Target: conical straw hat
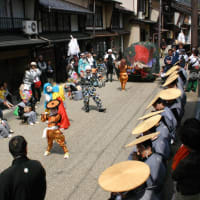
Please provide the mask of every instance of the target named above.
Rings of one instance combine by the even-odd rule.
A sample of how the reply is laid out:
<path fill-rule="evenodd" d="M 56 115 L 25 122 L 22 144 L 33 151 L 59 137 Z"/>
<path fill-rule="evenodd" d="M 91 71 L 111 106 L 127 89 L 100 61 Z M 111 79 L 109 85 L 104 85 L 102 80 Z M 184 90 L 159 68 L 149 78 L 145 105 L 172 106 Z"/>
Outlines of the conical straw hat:
<path fill-rule="evenodd" d="M 175 75 L 179 75 L 179 72 L 177 71 L 175 71 L 169 75 L 168 78 L 169 78 Z"/>
<path fill-rule="evenodd" d="M 164 100 L 172 100 L 176 99 L 181 96 L 181 90 L 179 89 L 174 88 L 170 88 L 168 89 L 162 90 L 160 93 L 160 98 Z"/>
<path fill-rule="evenodd" d="M 163 110 L 159 110 L 161 111 L 154 111 L 143 116 L 138 119 L 139 120 L 141 120 L 146 119 L 159 114 L 165 111 Z"/>
<path fill-rule="evenodd" d="M 153 127 L 161 120 L 162 116 L 161 115 L 157 115 L 152 117 L 151 117 L 141 122 L 132 132 L 132 134 L 140 134 L 149 130 Z"/>
<path fill-rule="evenodd" d="M 160 133 L 161 132 L 156 132 L 154 133 L 153 133 L 140 137 L 136 139 L 132 142 L 126 145 L 125 147 L 131 147 L 135 145 L 139 144 L 150 139 L 152 139 L 159 135 Z"/>
<path fill-rule="evenodd" d="M 174 81 L 177 79 L 178 79 L 179 76 L 180 75 L 176 74 L 172 76 L 168 76 L 170 77 L 168 78 L 167 79 L 165 82 L 162 86 L 165 87 L 169 85 Z"/>
<path fill-rule="evenodd" d="M 149 105 L 145 108 L 148 109 L 160 98 L 160 91 L 155 97 L 149 104 Z"/>
<path fill-rule="evenodd" d="M 110 167 L 105 170 L 99 177 L 98 182 L 101 187 L 106 191 L 113 192 L 123 192 L 132 190 L 138 187 L 144 183 L 148 178 L 150 174 L 150 169 L 148 165 L 143 162 L 137 161 L 124 161 L 126 162 L 121 162 Z"/>
<path fill-rule="evenodd" d="M 165 76 L 168 76 L 175 71 L 179 70 L 180 67 L 177 65 L 175 66 L 174 66 L 168 70 L 165 74 Z"/>

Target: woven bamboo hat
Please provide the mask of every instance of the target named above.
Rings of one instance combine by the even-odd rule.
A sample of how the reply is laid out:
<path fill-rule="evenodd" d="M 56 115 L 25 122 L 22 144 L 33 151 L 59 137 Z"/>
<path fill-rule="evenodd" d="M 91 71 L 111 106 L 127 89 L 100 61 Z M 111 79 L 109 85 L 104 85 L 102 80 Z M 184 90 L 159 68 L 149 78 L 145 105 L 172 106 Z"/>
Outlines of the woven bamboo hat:
<path fill-rule="evenodd" d="M 137 161 L 124 161 L 126 162 L 121 162 L 110 167 L 105 170 L 99 177 L 98 182 L 101 187 L 106 191 L 113 192 L 123 192 L 132 190 L 138 187 L 144 183 L 148 178 L 150 174 L 150 169 L 148 165 L 143 162 Z"/>
<path fill-rule="evenodd" d="M 168 78 L 169 78 L 175 75 L 179 75 L 179 72 L 177 71 L 175 71 L 169 75 Z"/>
<path fill-rule="evenodd" d="M 57 107 L 60 103 L 58 100 L 53 100 L 49 102 L 46 107 L 49 109 L 52 109 Z"/>
<path fill-rule="evenodd" d="M 172 75 L 174 76 L 169 76 L 165 82 L 162 86 L 165 87 L 169 85 L 174 81 L 177 79 L 178 79 L 179 75 L 177 74 Z"/>
<path fill-rule="evenodd" d="M 153 133 L 140 137 L 136 139 L 132 142 L 126 145 L 125 147 L 131 147 L 135 145 L 139 144 L 146 141 L 150 139 L 152 139 L 156 137 L 160 134 L 160 132 L 157 132 Z"/>
<path fill-rule="evenodd" d="M 160 91 L 149 104 L 146 108 L 147 109 L 149 109 L 160 97 Z"/>
<path fill-rule="evenodd" d="M 176 99 L 181 96 L 181 90 L 179 89 L 174 88 L 170 88 L 168 89 L 162 90 L 160 93 L 160 98 L 164 100 L 172 100 Z"/>
<path fill-rule="evenodd" d="M 153 116 L 141 122 L 132 132 L 132 134 L 140 134 L 149 130 L 153 127 L 161 120 L 162 116 L 160 115 L 156 115 L 154 116 Z"/>
<path fill-rule="evenodd" d="M 165 74 L 165 76 L 169 76 L 171 74 L 175 71 L 179 70 L 180 67 L 177 65 L 175 66 L 174 66 L 168 70 Z"/>
<path fill-rule="evenodd" d="M 159 110 L 161 111 L 154 111 L 143 116 L 138 119 L 139 120 L 141 120 L 146 119 L 159 114 L 165 111 L 163 110 Z"/>

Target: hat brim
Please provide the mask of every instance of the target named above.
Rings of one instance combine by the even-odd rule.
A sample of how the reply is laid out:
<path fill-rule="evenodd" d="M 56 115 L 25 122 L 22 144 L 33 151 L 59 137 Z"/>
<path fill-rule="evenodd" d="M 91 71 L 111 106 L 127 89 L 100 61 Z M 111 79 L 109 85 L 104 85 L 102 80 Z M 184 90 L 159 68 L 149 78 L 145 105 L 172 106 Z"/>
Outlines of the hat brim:
<path fill-rule="evenodd" d="M 159 110 L 161 111 L 154 111 L 143 116 L 137 119 L 140 120 L 146 119 L 159 114 L 165 111 L 163 110 Z"/>
<path fill-rule="evenodd" d="M 163 87 L 165 87 L 169 85 L 177 79 L 178 79 L 179 75 L 177 74 L 172 75 L 174 76 L 169 76 L 165 82 L 162 86 Z"/>
<path fill-rule="evenodd" d="M 168 89 L 162 90 L 160 94 L 160 98 L 164 100 L 173 100 L 179 98 L 181 95 L 181 90 L 179 89 L 174 88 L 170 88 Z"/>
<path fill-rule="evenodd" d="M 150 139 L 152 139 L 156 137 L 161 133 L 159 132 L 154 132 L 156 133 L 147 134 L 149 135 L 142 136 L 136 139 L 132 142 L 128 144 L 125 146 L 126 148 L 131 147 L 146 141 Z"/>
<path fill-rule="evenodd" d="M 58 107 L 60 103 L 58 100 L 54 100 L 50 101 L 49 104 L 48 102 L 46 106 L 48 109 L 52 109 Z"/>
<path fill-rule="evenodd" d="M 106 191 L 113 192 L 123 192 L 132 190 L 138 187 L 144 183 L 148 178 L 150 174 L 150 169 L 148 165 L 146 163 L 138 161 L 126 161 L 114 165 L 106 169 L 99 177 L 98 182 L 101 187 Z"/>
<path fill-rule="evenodd" d="M 159 123 L 162 117 L 161 115 L 156 115 L 154 116 L 149 118 L 141 122 L 132 132 L 133 135 L 140 134 L 145 132 L 149 130 L 157 124 Z"/>
<path fill-rule="evenodd" d="M 147 109 L 148 109 L 159 99 L 160 93 L 160 91 L 155 97 L 149 104 L 146 108 Z"/>
<path fill-rule="evenodd" d="M 175 71 L 179 70 L 179 66 L 175 65 L 175 66 L 169 69 L 165 74 L 165 76 L 168 76 Z"/>

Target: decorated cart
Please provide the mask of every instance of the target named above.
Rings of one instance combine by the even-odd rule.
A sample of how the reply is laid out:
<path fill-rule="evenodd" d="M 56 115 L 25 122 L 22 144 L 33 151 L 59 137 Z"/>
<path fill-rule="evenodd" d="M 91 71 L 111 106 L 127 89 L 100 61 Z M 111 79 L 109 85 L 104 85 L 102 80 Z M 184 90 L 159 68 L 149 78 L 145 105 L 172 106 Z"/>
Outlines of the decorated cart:
<path fill-rule="evenodd" d="M 155 79 L 154 73 L 159 73 L 160 69 L 159 56 L 158 50 L 154 44 L 150 42 L 138 42 L 140 43 L 135 43 L 133 44 L 125 50 L 125 55 L 127 62 L 127 63 L 130 66 L 134 68 L 128 71 L 129 81 L 154 81 Z"/>

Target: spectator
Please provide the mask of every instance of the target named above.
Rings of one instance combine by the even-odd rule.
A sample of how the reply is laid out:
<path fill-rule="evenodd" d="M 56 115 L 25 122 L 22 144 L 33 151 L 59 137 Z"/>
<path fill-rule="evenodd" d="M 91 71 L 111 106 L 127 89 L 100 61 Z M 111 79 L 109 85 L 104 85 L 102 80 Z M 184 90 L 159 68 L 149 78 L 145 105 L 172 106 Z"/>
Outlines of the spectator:
<path fill-rule="evenodd" d="M 13 95 L 9 92 L 8 87 L 7 81 L 6 83 L 4 80 L 3 84 L 5 92 L 5 96 L 8 101 L 12 103 L 13 103 L 12 99 Z"/>
<path fill-rule="evenodd" d="M 174 158 L 172 168 L 173 169 L 172 176 L 173 180 L 176 181 L 176 190 L 177 190 L 174 195 L 173 200 L 195 200 L 200 199 L 200 164 L 200 131 L 199 133 L 200 127 L 200 122 L 196 119 L 191 118 L 191 119 L 186 120 L 179 133 L 180 135 L 180 139 L 183 144 L 179 150 L 178 151 Z"/>
<path fill-rule="evenodd" d="M 0 101 L 5 103 L 2 105 L 2 108 L 6 107 L 5 106 L 9 108 L 12 108 L 13 106 L 13 104 L 8 101 L 6 97 L 7 95 L 6 96 L 6 91 L 4 87 L 4 84 L 2 83 L 0 83 Z"/>
<path fill-rule="evenodd" d="M 107 68 L 106 81 L 108 81 L 109 77 L 108 77 L 110 74 L 110 82 L 112 82 L 112 80 L 113 70 L 116 58 L 115 57 L 113 53 L 112 54 L 112 49 L 109 49 L 107 54 L 105 55 L 104 60 L 106 63 Z"/>
<path fill-rule="evenodd" d="M 166 42 L 164 38 L 162 38 L 161 45 L 160 46 L 160 50 L 161 54 L 160 57 L 162 58 L 164 55 L 165 50 L 167 46 Z"/>
<path fill-rule="evenodd" d="M 50 60 L 49 62 L 48 60 L 47 64 L 47 68 L 46 72 L 47 76 L 47 80 L 49 83 L 53 83 L 55 75 L 55 72 L 53 67 Z"/>
<path fill-rule="evenodd" d="M 5 120 L 0 119 L 0 138 L 4 138 L 11 137 L 13 136 L 10 134 L 15 132 L 9 128 L 11 127 L 9 126 L 7 121 Z"/>
<path fill-rule="evenodd" d="M 36 102 L 39 102 L 41 97 L 41 83 L 40 78 L 41 72 L 37 67 L 36 62 L 31 62 L 31 69 L 30 71 L 34 79 L 33 81 L 34 83 L 32 86 L 32 90 L 34 98 Z"/>
<path fill-rule="evenodd" d="M 27 156 L 27 143 L 23 136 L 15 136 L 10 140 L 9 145 L 9 150 L 14 159 L 12 163 L 12 166 L 5 170 L 0 174 L 0 199 L 3 200 L 44 200 L 46 192 L 46 175 L 45 170 L 39 162 L 34 160 L 30 160 Z"/>
<path fill-rule="evenodd" d="M 43 57 L 41 54 L 38 59 L 37 65 L 38 67 L 41 72 L 41 78 L 42 86 L 43 86 L 45 82 L 46 84 L 47 79 L 46 72 L 47 68 L 47 64 L 46 63 L 43 59 Z"/>

